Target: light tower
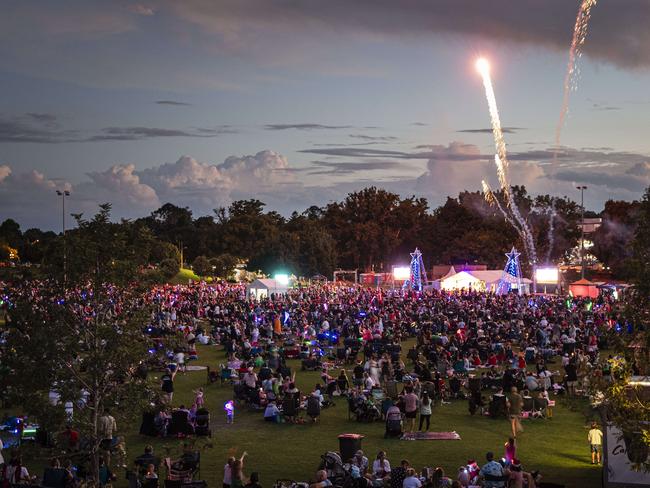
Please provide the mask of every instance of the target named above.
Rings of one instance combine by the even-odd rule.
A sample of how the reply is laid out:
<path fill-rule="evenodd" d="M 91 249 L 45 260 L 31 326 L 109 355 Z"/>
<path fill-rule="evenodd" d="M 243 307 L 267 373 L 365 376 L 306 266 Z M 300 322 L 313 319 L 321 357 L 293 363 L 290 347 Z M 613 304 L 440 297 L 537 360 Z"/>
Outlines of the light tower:
<path fill-rule="evenodd" d="M 405 284 L 405 286 L 417 291 L 422 291 L 427 281 L 426 270 L 423 261 L 421 252 L 417 247 L 412 254 L 411 252 L 410 275 L 409 280 Z"/>

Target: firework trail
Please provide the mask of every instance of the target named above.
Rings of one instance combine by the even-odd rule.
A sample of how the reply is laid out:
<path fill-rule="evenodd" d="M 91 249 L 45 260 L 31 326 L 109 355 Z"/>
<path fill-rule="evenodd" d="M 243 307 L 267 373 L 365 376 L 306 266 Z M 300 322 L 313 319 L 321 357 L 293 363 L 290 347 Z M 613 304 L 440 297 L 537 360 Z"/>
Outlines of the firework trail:
<path fill-rule="evenodd" d="M 557 152 L 560 145 L 561 133 L 569 107 L 570 92 L 577 90 L 579 70 L 576 63 L 582 54 L 582 46 L 584 45 L 588 31 L 588 26 L 591 14 L 591 10 L 596 4 L 598 0 L 582 0 L 577 15 L 569 54 L 569 58 L 564 83 L 563 101 L 558 122 L 556 128 L 554 162 L 557 158 Z"/>
<path fill-rule="evenodd" d="M 521 230 L 517 224 L 512 218 L 505 210 L 492 190 L 486 181 L 482 179 L 482 185 L 484 194 L 486 200 L 490 206 L 496 206 L 501 213 L 505 220 L 517 230 L 521 235 Z"/>
<path fill-rule="evenodd" d="M 555 218 L 557 217 L 557 213 L 555 209 L 555 199 L 552 199 L 550 208 L 547 210 L 549 217 L 549 226 L 547 236 L 548 244 L 548 248 L 546 254 L 545 262 L 550 264 L 551 254 L 553 249 L 554 243 L 554 234 Z"/>
<path fill-rule="evenodd" d="M 518 223 L 517 229 L 527 249 L 527 253 L 532 263 L 536 263 L 536 253 L 532 234 L 527 223 L 523 218 L 515 201 L 508 179 L 508 173 L 509 165 L 507 157 L 507 152 L 499 115 L 498 108 L 490 75 L 490 69 L 488 61 L 481 57 L 476 63 L 476 67 L 481 75 L 484 87 L 490 115 L 492 128 L 496 151 L 495 160 L 499 182 L 505 196 L 506 203 L 512 214 L 513 219 Z"/>

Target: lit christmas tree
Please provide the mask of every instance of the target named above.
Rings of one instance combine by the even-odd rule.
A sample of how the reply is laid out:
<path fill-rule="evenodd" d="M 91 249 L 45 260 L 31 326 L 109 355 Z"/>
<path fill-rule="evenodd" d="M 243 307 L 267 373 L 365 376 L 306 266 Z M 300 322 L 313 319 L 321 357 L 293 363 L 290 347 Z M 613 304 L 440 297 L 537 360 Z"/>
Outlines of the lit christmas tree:
<path fill-rule="evenodd" d="M 496 293 L 500 295 L 508 293 L 515 287 L 520 295 L 523 293 L 522 282 L 522 277 L 519 259 L 520 253 L 513 247 L 509 253 L 505 253 L 508 259 L 497 287 Z"/>
<path fill-rule="evenodd" d="M 417 247 L 412 254 L 410 253 L 411 257 L 410 270 L 410 279 L 404 283 L 404 288 L 410 288 L 417 291 L 422 291 L 427 281 L 426 270 L 423 261 L 421 252 Z"/>

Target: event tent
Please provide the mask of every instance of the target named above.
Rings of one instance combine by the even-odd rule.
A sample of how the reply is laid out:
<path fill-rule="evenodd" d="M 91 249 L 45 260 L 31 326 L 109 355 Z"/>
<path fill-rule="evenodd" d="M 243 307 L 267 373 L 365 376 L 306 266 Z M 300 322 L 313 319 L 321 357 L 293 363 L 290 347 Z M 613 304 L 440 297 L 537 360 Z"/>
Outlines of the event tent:
<path fill-rule="evenodd" d="M 569 287 L 572 295 L 578 297 L 585 297 L 596 298 L 599 296 L 599 292 L 598 285 L 595 283 L 583 278 L 575 282 L 571 283 Z"/>
<path fill-rule="evenodd" d="M 247 296 L 252 296 L 257 299 L 265 298 L 272 294 L 285 293 L 288 291 L 288 286 L 279 282 L 274 279 L 257 279 L 247 286 Z"/>
<path fill-rule="evenodd" d="M 503 276 L 503 270 L 471 270 L 456 272 L 453 266 L 447 275 L 440 279 L 440 288 L 444 290 L 451 290 L 468 289 L 495 292 L 499 282 Z M 523 293 L 529 293 L 532 282 L 529 278 L 521 278 Z M 510 283 L 516 283 L 516 279 L 512 276 L 507 274 L 505 276 Z"/>

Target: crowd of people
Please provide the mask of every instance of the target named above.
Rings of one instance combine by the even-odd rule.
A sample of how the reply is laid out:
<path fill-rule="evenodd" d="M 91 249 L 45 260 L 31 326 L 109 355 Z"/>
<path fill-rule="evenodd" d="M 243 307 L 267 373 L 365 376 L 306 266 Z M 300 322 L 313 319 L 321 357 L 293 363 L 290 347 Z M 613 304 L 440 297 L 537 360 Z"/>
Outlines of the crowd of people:
<path fill-rule="evenodd" d="M 523 416 L 552 417 L 556 395 L 584 395 L 595 377 L 609 375 L 608 363 L 598 352 L 606 348 L 606 331 L 626 324 L 615 302 L 607 297 L 591 300 L 553 296 L 498 295 L 469 291 L 455 293 L 437 292 L 389 291 L 349 285 L 317 285 L 257 300 L 247 296 L 245 286 L 228 284 L 169 285 L 153 287 L 141 301 L 153 310 L 143 332 L 152 342 L 152 355 L 160 359 L 163 372 L 160 379 L 161 403 L 153 418 L 154 435 L 167 435 L 173 414 L 182 411 L 193 428 L 205 408 L 204 389 L 197 390 L 192 405 L 173 408 L 175 375 L 184 371 L 188 362 L 198 357 L 197 346 L 211 344 L 222 346 L 227 357 L 222 367 L 207 371 L 212 381 L 233 383 L 234 400 L 260 409 L 260 417 L 269 422 L 303 422 L 302 411 L 315 423 L 323 410 L 342 397 L 358 420 L 384 419 L 388 436 L 390 419 L 398 421 L 400 434 L 429 430 L 433 405 L 457 399 L 467 399 L 469 413 L 510 418 L 511 438 L 501 465 L 488 456 L 487 464 L 476 471 L 469 462 L 457 478 L 463 487 L 482 477 L 483 486 L 498 488 L 509 478 L 512 486 L 535 486 L 535 474 L 524 472 L 514 451 Z M 369 465 L 355 467 L 354 478 L 367 480 L 375 486 L 382 479 L 393 487 L 418 488 L 419 478 L 405 459 L 391 472 L 385 455 Z M 299 391 L 289 359 L 300 359 L 303 369 L 320 369 L 322 379 L 308 392 Z M 242 459 L 229 464 L 231 481 L 240 478 Z M 109 422 L 105 427 L 114 448 L 116 427 Z M 171 350 L 162 339 L 167 336 L 181 337 Z M 416 339 L 404 356 L 402 349 L 405 339 Z M 491 480 L 498 463 L 503 480 Z M 446 486 L 441 480 L 447 478 L 436 469 L 437 486 Z M 145 468 L 151 480 L 159 465 Z M 317 481 L 318 488 L 328 486 L 326 477 Z M 594 461 L 600 462 L 600 452 L 594 446 Z M 250 483 L 259 484 L 259 478 L 251 476 Z"/>

